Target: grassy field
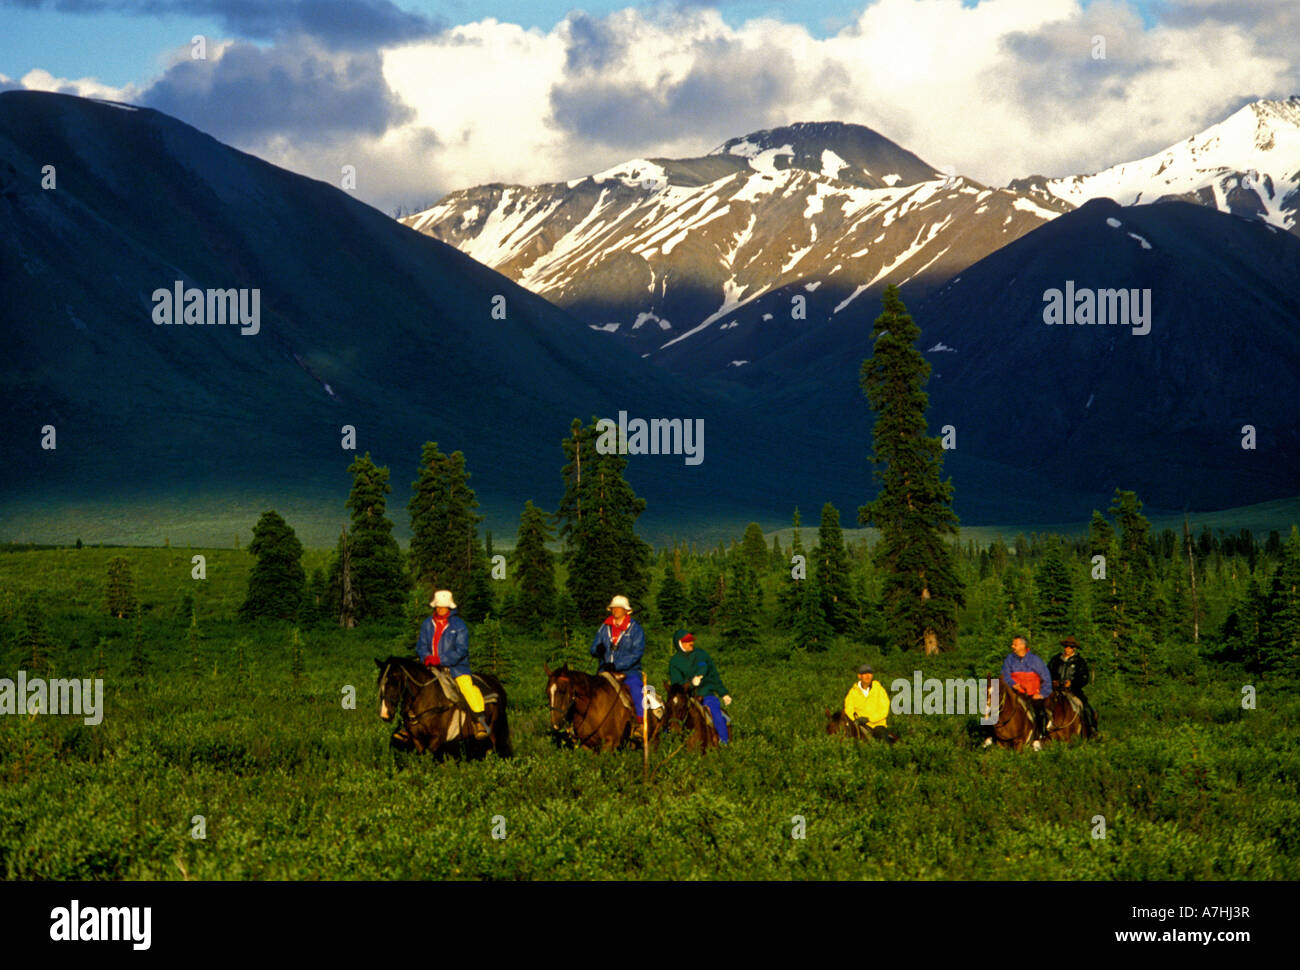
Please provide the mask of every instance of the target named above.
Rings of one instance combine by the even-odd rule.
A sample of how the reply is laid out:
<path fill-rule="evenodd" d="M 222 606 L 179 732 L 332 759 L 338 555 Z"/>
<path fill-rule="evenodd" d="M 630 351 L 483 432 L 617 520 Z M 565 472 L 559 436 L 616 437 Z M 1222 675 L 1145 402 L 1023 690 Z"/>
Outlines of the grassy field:
<path fill-rule="evenodd" d="M 378 715 L 374 660 L 398 649 L 402 629 L 303 629 L 304 670 L 292 675 L 287 627 L 236 622 L 252 558 L 236 550 L 206 550 L 208 579 L 190 580 L 190 549 L 89 549 L 0 552 L 0 677 L 26 666 L 11 644 L 18 602 L 27 590 L 39 590 L 54 641 L 54 675 L 105 678 L 104 721 L 92 727 L 71 716 L 0 716 L 0 875 L 7 879 L 547 879 L 644 877 L 666 879 L 1295 879 L 1300 877 L 1300 698 L 1293 686 L 1202 663 L 1143 685 L 1100 675 L 1090 694 L 1102 717 L 1103 741 L 1036 754 L 975 750 L 972 716 L 896 716 L 899 745 L 856 744 L 823 735 L 823 708 L 840 703 L 864 651 L 847 642 L 823 654 L 790 653 L 774 634 L 750 650 L 728 649 L 706 631 L 697 631 L 735 697 L 736 744 L 706 758 L 666 746 L 652 757 L 652 779 L 643 783 L 639 752 L 603 756 L 555 749 L 546 737 L 543 662 L 560 652 L 553 638 L 505 636 L 502 653 L 517 758 L 462 764 L 393 753 Z M 150 667 L 142 678 L 127 674 L 132 623 L 108 617 L 101 606 L 106 565 L 113 555 L 127 555 L 135 569 Z M 933 661 L 910 654 L 869 655 L 885 684 L 921 668 L 926 677 L 967 676 L 986 662 L 974 645 Z M 646 664 L 656 682 L 666 679 L 670 631 L 649 626 Z M 198 672 L 192 671 L 187 621 L 178 608 L 186 591 L 194 595 L 201 634 Z M 1240 688 L 1248 682 L 1259 690 L 1256 710 L 1242 709 Z M 326 559 L 317 549 L 306 556 L 308 571 Z M 343 705 L 347 686 L 356 688 L 355 710 Z"/>

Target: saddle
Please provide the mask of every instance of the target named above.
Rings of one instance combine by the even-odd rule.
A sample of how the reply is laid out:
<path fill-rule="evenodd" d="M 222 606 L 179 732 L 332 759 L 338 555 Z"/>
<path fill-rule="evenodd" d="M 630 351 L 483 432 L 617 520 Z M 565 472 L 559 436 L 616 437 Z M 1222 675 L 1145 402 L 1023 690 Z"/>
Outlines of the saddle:
<path fill-rule="evenodd" d="M 1013 695 L 1019 704 L 1032 725 L 1036 723 L 1035 716 L 1035 710 L 1032 704 L 1025 697 L 1018 692 L 1013 692 Z M 1050 708 L 1044 704 L 1044 729 L 1047 734 L 1053 729 L 1053 721 Z"/>
<path fill-rule="evenodd" d="M 474 733 L 469 723 L 472 713 L 466 700 L 451 674 L 443 668 L 435 666 L 426 668 L 435 676 L 443 692 L 455 705 L 457 710 L 448 727 L 445 740 L 450 741 L 462 738 L 472 738 Z M 485 703 L 499 703 L 501 695 L 478 674 L 471 673 L 472 681 L 482 694 Z"/>
<path fill-rule="evenodd" d="M 635 708 L 630 689 L 610 671 L 601 671 L 600 676 L 613 686 L 623 706 L 635 715 Z M 656 717 L 660 716 L 662 704 L 653 685 L 646 684 L 647 704 Z"/>

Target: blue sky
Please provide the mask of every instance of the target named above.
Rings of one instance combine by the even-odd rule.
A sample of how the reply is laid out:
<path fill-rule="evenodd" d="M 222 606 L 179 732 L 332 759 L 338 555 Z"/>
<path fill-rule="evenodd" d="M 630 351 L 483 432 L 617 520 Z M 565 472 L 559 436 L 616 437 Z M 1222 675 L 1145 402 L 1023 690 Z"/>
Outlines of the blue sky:
<path fill-rule="evenodd" d="M 200 33 L 209 38 L 235 36 L 219 18 L 188 13 L 142 15 L 115 11 L 143 4 L 86 1 L 83 6 L 104 8 L 91 12 L 69 12 L 59 8 L 65 4 L 38 0 L 0 0 L 0 74 L 19 78 L 32 69 L 43 69 L 60 78 L 92 77 L 113 86 L 144 82 L 162 70 L 164 55 Z M 395 6 L 453 26 L 489 17 L 547 31 L 574 9 L 598 16 L 630 7 L 687 6 L 716 8 L 732 27 L 754 18 L 771 17 L 804 25 L 815 38 L 832 35 L 853 21 L 867 3 L 862 0 L 726 0 L 715 3 L 691 0 L 674 4 L 636 2 L 632 0 L 589 0 L 577 4 L 566 0 L 398 0 Z M 1148 26 L 1155 22 L 1161 0 L 1129 0 Z M 205 3 L 175 3 L 176 8 L 203 9 Z M 978 6 L 977 0 L 964 0 L 966 6 Z M 267 39 L 244 35 L 247 39 L 263 42 Z"/>

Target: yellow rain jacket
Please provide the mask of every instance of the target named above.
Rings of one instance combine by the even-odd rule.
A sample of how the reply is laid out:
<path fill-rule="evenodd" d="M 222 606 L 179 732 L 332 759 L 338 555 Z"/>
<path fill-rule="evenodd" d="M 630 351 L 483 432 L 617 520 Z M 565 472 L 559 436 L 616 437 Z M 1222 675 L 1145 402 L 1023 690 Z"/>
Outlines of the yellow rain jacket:
<path fill-rule="evenodd" d="M 884 687 L 879 681 L 873 679 L 868 693 L 864 693 L 859 683 L 850 688 L 844 702 L 844 712 L 852 719 L 865 717 L 870 728 L 887 726 L 887 717 L 890 710 L 890 700 Z"/>

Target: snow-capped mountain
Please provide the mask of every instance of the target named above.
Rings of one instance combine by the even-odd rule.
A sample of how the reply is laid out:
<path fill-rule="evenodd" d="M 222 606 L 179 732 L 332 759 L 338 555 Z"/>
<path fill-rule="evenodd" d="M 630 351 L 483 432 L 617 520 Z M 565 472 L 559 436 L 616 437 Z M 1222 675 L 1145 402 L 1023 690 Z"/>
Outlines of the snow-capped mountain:
<path fill-rule="evenodd" d="M 831 318 L 871 289 L 891 282 L 938 283 L 1072 206 L 1009 189 L 992 189 L 960 176 L 942 173 L 869 128 L 841 123 L 805 123 L 757 132 L 729 140 L 705 156 L 688 159 L 637 159 L 581 179 L 532 187 L 491 184 L 453 193 L 428 210 L 402 219 L 406 225 L 453 245 L 569 311 L 596 329 L 628 338 L 642 355 L 675 356 L 725 333 L 714 352 L 688 360 L 692 373 L 743 367 L 757 342 L 768 350 L 797 334 L 804 320 Z"/>
<path fill-rule="evenodd" d="M 828 122 L 797 124 L 733 138 L 703 157 L 688 159 L 636 159 L 579 180 L 530 187 L 493 184 L 455 192 L 425 211 L 401 220 L 410 227 L 449 243 L 573 313 L 592 328 L 631 342 L 636 352 L 677 373 L 761 382 L 759 360 L 796 354 L 865 305 L 870 316 L 886 283 L 905 285 L 907 300 L 918 300 L 981 259 L 1090 199 L 1107 197 L 1127 206 L 1172 199 L 1194 202 L 1300 234 L 1300 98 L 1252 103 L 1205 131 L 1154 155 L 1091 175 L 1053 178 L 1034 176 L 994 189 L 953 173 L 944 174 L 866 126 Z"/>
<path fill-rule="evenodd" d="M 1279 228 L 1300 234 L 1297 212 L 1300 207 L 1300 96 L 1283 100 L 1260 100 L 1245 106 L 1220 123 L 1146 158 L 1120 164 L 1098 173 L 1050 179 L 1039 176 L 1013 181 L 1010 188 L 1033 193 L 1037 198 L 1062 200 L 1076 206 L 1095 198 L 1110 198 L 1125 206 L 1174 199 L 1198 203 L 1241 216 L 1260 219 Z"/>

